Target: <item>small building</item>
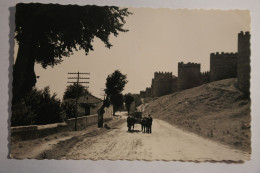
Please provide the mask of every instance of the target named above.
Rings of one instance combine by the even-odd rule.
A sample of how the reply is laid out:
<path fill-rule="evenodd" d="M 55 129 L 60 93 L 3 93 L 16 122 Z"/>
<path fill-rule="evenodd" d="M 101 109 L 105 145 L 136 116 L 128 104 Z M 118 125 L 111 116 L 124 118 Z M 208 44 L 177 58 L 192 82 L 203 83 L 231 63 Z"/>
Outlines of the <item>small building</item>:
<path fill-rule="evenodd" d="M 83 116 L 97 114 L 98 109 L 100 109 L 103 103 L 104 102 L 100 99 L 90 94 L 86 94 L 83 96 L 79 97 L 78 102 L 78 106 L 79 104 L 78 108 L 79 116 Z"/>

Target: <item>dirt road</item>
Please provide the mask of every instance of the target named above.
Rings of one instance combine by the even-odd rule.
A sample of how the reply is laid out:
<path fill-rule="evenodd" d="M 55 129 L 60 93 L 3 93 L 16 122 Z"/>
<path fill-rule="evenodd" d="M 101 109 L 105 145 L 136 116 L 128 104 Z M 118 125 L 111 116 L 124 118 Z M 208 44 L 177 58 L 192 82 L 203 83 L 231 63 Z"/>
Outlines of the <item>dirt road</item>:
<path fill-rule="evenodd" d="M 60 159 L 81 159 L 104 160 L 162 160 L 171 161 L 175 160 L 192 161 L 212 161 L 210 160 L 219 161 L 228 160 L 234 161 L 249 160 L 251 155 L 239 150 L 232 149 L 227 146 L 205 139 L 192 133 L 186 132 L 171 125 L 166 122 L 160 120 L 154 119 L 153 123 L 152 134 L 150 134 L 139 132 L 128 133 L 127 130 L 126 123 L 123 124 L 116 129 L 111 129 L 108 133 L 89 138 L 86 138 L 76 144 L 67 152 L 66 156 Z M 139 130 L 141 129 L 140 125 L 136 125 L 134 130 Z"/>

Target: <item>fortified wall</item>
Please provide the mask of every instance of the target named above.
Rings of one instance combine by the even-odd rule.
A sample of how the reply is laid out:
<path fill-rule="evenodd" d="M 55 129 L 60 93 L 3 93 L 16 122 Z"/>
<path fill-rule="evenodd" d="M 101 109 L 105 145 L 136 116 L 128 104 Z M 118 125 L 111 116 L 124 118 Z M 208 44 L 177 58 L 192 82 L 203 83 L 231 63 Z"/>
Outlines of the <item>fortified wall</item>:
<path fill-rule="evenodd" d="M 155 72 L 154 74 L 154 78 L 152 80 L 151 91 L 151 95 L 154 97 L 158 97 L 169 94 L 173 92 L 172 90 L 173 86 L 172 86 L 174 78 L 171 72 Z"/>
<path fill-rule="evenodd" d="M 184 64 L 183 62 L 179 62 L 181 63 L 178 63 L 178 91 L 185 90 L 183 89 L 188 89 L 194 87 L 199 86 L 201 82 L 200 73 L 200 69 L 201 65 L 196 63 L 190 63 Z"/>
<path fill-rule="evenodd" d="M 236 78 L 237 76 L 237 53 L 226 53 L 222 52 L 220 55 L 217 51 L 217 53 L 211 53 L 210 56 L 210 80 L 211 82 L 224 79 L 231 78 Z"/>
<path fill-rule="evenodd" d="M 238 53 L 218 53 L 218 52 L 210 54 L 210 71 L 200 73 L 200 64 L 193 63 L 189 63 L 185 64 L 182 62 L 178 63 L 178 78 L 172 75 L 172 73 L 154 72 L 154 79 L 152 79 L 152 84 L 151 88 L 146 88 L 146 91 L 141 91 L 140 93 L 141 97 L 157 97 L 190 88 L 195 87 L 207 83 L 219 80 L 237 77 L 238 81 L 238 86 L 240 90 L 247 94 L 250 94 L 250 57 L 251 53 L 250 48 L 250 33 L 241 31 L 238 35 Z"/>
<path fill-rule="evenodd" d="M 141 98 L 152 97 L 151 91 L 151 87 L 147 87 L 145 91 L 140 91 L 140 96 Z"/>
<path fill-rule="evenodd" d="M 201 75 L 200 79 L 201 77 L 201 84 L 200 82 L 201 86 L 203 84 L 209 83 L 210 81 L 210 71 L 204 71 L 206 72 L 201 72 L 200 77 Z"/>
<path fill-rule="evenodd" d="M 240 90 L 249 95 L 250 93 L 250 57 L 251 53 L 250 48 L 250 37 L 251 37 L 249 32 L 247 32 L 243 33 L 242 30 L 238 35 L 238 61 L 237 68 L 238 86 Z"/>

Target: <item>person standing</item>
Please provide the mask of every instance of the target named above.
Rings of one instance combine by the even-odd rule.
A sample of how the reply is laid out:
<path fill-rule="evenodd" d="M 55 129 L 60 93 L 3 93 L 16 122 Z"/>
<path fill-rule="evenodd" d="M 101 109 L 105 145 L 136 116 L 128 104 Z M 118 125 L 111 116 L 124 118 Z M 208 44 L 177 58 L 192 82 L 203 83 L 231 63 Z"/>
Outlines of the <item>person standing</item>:
<path fill-rule="evenodd" d="M 98 128 L 102 128 L 103 126 L 103 114 L 105 113 L 105 109 L 104 111 L 105 106 L 103 104 L 100 109 L 97 111 L 98 115 Z"/>
<path fill-rule="evenodd" d="M 153 120 L 151 116 L 150 115 L 149 113 L 147 120 L 148 122 L 148 133 L 152 133 L 152 122 Z"/>
<path fill-rule="evenodd" d="M 131 119 L 129 114 L 127 118 L 127 122 L 128 132 L 132 131 L 131 130 Z"/>
<path fill-rule="evenodd" d="M 142 132 L 145 132 L 145 119 L 143 117 L 141 120 L 141 126 Z"/>

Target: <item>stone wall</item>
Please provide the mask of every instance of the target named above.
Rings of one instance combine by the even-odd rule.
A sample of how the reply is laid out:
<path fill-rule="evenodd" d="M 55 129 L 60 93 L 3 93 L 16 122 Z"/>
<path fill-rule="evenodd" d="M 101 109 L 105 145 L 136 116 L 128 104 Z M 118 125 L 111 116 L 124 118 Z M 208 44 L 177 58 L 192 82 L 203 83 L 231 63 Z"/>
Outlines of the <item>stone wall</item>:
<path fill-rule="evenodd" d="M 171 92 L 173 93 L 177 91 L 178 90 L 177 86 L 178 88 L 178 78 L 175 76 L 172 77 L 171 88 Z"/>
<path fill-rule="evenodd" d="M 237 53 L 226 53 L 222 52 L 220 55 L 217 51 L 217 53 L 211 53 L 210 56 L 210 80 L 211 82 L 224 79 L 232 78 L 236 78 L 237 76 Z"/>
<path fill-rule="evenodd" d="M 11 140 L 25 140 L 34 139 L 47 136 L 53 134 L 60 132 L 70 131 L 74 131 L 75 127 L 75 118 L 70 118 L 72 119 L 69 119 L 65 122 L 52 124 L 42 125 L 19 126 L 15 127 L 11 127 Z M 98 123 L 98 116 L 99 115 L 95 114 L 93 115 L 78 117 L 77 120 L 77 126 L 78 130 L 82 130 L 86 128 L 88 126 L 93 125 Z M 108 107 L 110 108 L 105 108 L 105 112 L 103 118 L 105 123 L 113 118 L 113 106 Z"/>
<path fill-rule="evenodd" d="M 154 74 L 154 78 L 152 79 L 151 92 L 151 96 L 154 97 L 158 97 L 172 93 L 177 91 L 176 87 L 177 79 L 175 76 L 173 76 L 171 72 L 155 72 Z"/>
<path fill-rule="evenodd" d="M 152 84 L 150 88 L 140 92 L 140 96 L 143 98 L 150 97 L 158 97 L 178 91 L 191 88 L 207 83 L 219 80 L 231 78 L 238 78 L 238 86 L 240 90 L 247 94 L 250 94 L 250 57 L 251 53 L 250 48 L 250 33 L 241 31 L 238 35 L 238 53 L 210 53 L 210 71 L 200 73 L 200 64 L 193 63 L 189 63 L 185 64 L 182 62 L 178 64 L 178 77 L 173 76 L 172 73 L 155 72 L 152 80 Z"/>
<path fill-rule="evenodd" d="M 184 64 L 183 62 L 179 62 L 181 63 L 178 63 L 178 90 L 180 91 L 186 89 L 192 88 L 200 85 L 200 64 L 194 63 L 190 63 Z"/>
<path fill-rule="evenodd" d="M 210 82 L 210 72 L 208 71 L 204 72 L 202 72 L 201 75 L 201 83 L 200 84 L 202 85 Z"/>
<path fill-rule="evenodd" d="M 237 69 L 238 85 L 239 89 L 245 93 L 249 95 L 250 93 L 250 70 L 251 72 L 250 65 L 250 57 L 251 53 L 250 48 L 250 37 L 251 37 L 249 32 L 247 32 L 243 33 L 242 30 L 238 35 L 238 60 Z"/>
<path fill-rule="evenodd" d="M 152 95 L 153 97 L 157 97 L 169 94 L 172 92 L 171 89 L 172 77 L 172 73 L 165 72 L 155 72 L 154 74 L 154 78 L 152 80 L 151 91 L 152 89 Z"/>

